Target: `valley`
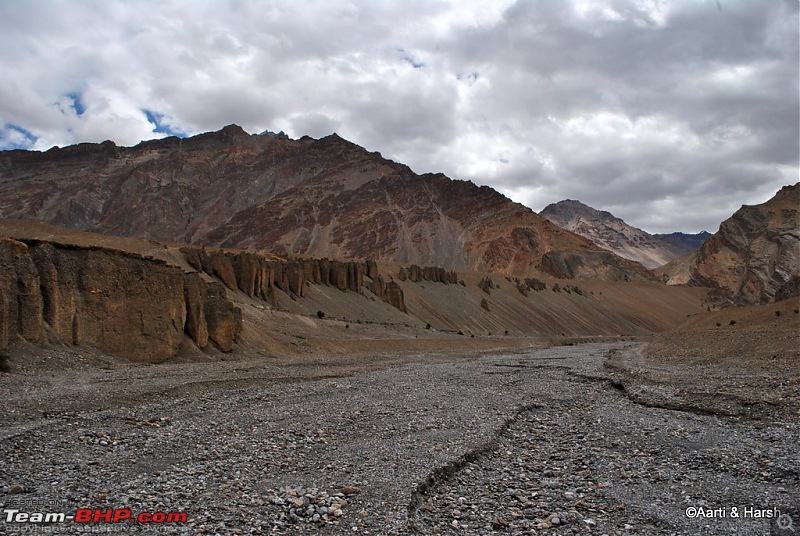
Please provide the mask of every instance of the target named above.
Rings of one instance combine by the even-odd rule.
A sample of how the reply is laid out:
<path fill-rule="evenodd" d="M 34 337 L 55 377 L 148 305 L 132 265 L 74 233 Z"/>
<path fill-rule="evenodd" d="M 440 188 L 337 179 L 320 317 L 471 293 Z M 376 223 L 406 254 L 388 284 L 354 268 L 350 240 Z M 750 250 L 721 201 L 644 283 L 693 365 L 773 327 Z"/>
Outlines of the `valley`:
<path fill-rule="evenodd" d="M 231 126 L 198 136 L 145 142 L 127 149 L 108 141 L 37 152 L 7 151 L 0 154 L 0 390 L 5 405 L 0 421 L 0 501 L 5 509 L 53 503 L 69 513 L 85 507 L 186 513 L 186 521 L 160 528 L 182 534 L 762 534 L 800 523 L 796 446 L 800 438 L 800 299 L 798 283 L 800 184 L 786 186 L 764 204 L 742 207 L 714 235 L 657 237 L 573 200 L 546 211 L 565 229 L 488 188 L 438 175 L 421 175 L 334 135 L 319 139 L 248 133 Z M 780 512 L 771 518 L 733 518 L 733 508 Z M 131 525 L 133 533 L 153 527 Z"/>

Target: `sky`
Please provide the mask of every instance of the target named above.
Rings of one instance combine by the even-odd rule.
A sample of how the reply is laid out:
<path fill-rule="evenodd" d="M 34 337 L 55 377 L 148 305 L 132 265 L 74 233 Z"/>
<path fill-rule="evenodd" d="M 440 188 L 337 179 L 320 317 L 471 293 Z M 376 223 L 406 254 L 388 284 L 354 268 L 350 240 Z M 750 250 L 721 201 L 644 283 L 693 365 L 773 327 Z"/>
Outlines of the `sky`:
<path fill-rule="evenodd" d="M 282 130 L 294 138 L 334 133 L 423 173 L 436 172 L 490 186 L 537 211 L 562 199 L 578 199 L 650 232 L 712 232 L 741 205 L 765 202 L 783 185 L 797 183 L 800 148 L 798 0 L 404 0 L 400 1 L 288 0 L 125 0 L 0 0 L 0 149 L 45 150 L 55 145 L 112 140 L 122 146 L 171 135 L 188 136 L 236 123 L 251 133 Z"/>

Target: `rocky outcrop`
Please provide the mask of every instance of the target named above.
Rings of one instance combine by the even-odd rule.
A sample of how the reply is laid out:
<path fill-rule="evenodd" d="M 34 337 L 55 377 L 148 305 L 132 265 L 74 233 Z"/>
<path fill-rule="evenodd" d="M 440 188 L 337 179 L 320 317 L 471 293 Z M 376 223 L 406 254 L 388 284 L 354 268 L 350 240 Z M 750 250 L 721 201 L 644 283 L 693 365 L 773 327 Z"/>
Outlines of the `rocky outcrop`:
<path fill-rule="evenodd" d="M 720 229 L 694 253 L 668 264 L 660 272 L 668 284 L 683 284 L 709 287 L 715 290 L 711 295 L 716 300 L 714 305 L 767 303 L 796 296 L 800 288 L 800 183 L 782 188 L 773 198 L 760 205 L 744 206 L 720 225 Z"/>
<path fill-rule="evenodd" d="M 404 295 L 401 287 L 395 281 L 385 282 L 382 276 L 376 275 L 372 282 L 368 286 L 370 291 L 385 302 L 405 313 L 407 312 L 404 299 Z"/>
<path fill-rule="evenodd" d="M 431 266 L 427 266 L 421 267 L 417 265 L 412 265 L 407 268 L 401 267 L 398 273 L 398 278 L 402 281 L 409 280 L 412 282 L 419 282 L 423 281 L 438 282 L 446 284 L 458 284 L 458 276 L 456 271 L 452 270 L 449 271 L 441 267 Z"/>
<path fill-rule="evenodd" d="M 406 312 L 402 289 L 394 282 L 385 282 L 379 274 L 377 263 L 372 260 L 361 262 L 343 262 L 326 259 L 286 259 L 246 252 L 189 246 L 180 250 L 189 265 L 197 271 L 219 279 L 231 290 L 243 292 L 249 296 L 275 304 L 275 291 L 280 290 L 296 298 L 304 298 L 308 284 L 315 284 L 334 287 L 344 292 L 362 293 L 365 287 L 378 297 L 401 311 Z M 427 267 L 423 270 L 417 267 L 422 280 L 457 279 L 455 272 L 448 272 L 440 268 Z M 427 274 L 430 279 L 424 279 L 422 274 Z M 370 283 L 365 283 L 365 278 L 371 279 Z"/>
<path fill-rule="evenodd" d="M 517 290 L 522 294 L 527 297 L 531 291 L 539 292 L 547 288 L 546 282 L 540 280 L 535 278 L 526 278 L 523 280 L 518 279 L 520 278 L 515 278 L 514 282 L 515 282 Z"/>
<path fill-rule="evenodd" d="M 377 266 L 374 261 L 356 262 L 343 262 L 326 259 L 286 259 L 246 252 L 188 246 L 180 249 L 188 264 L 196 270 L 218 278 L 231 290 L 240 291 L 251 297 L 272 301 L 273 289 L 278 289 L 297 298 L 304 297 L 308 283 L 335 287 L 342 291 L 363 292 L 365 274 L 370 273 L 377 277 Z"/>
<path fill-rule="evenodd" d="M 585 259 L 580 273 L 566 271 L 564 276 L 616 279 L 647 279 L 646 274 L 616 262 L 614 271 L 597 264 L 609 259 L 591 253 L 600 250 L 585 239 L 562 229 L 492 189 L 434 174 L 418 175 L 402 164 L 392 162 L 334 135 L 319 139 L 246 134 L 240 127 L 229 126 L 219 131 L 182 139 L 151 140 L 129 148 L 106 144 L 87 144 L 44 152 L 0 151 L 0 217 L 28 219 L 112 235 L 152 239 L 160 242 L 204 245 L 255 251 L 267 250 L 286 257 L 360 259 L 530 277 L 543 274 L 544 256 L 557 249 Z M 359 274 L 326 270 L 320 266 L 319 278 L 342 290 L 360 287 Z M 230 286 L 236 265 L 219 259 L 210 272 Z M 290 268 L 274 281 L 292 288 L 294 294 L 303 293 L 298 275 Z M 419 280 L 444 282 L 445 275 L 422 272 Z M 363 274 L 370 278 L 375 266 L 366 266 Z M 306 281 L 316 279 L 315 272 L 305 272 Z"/>
<path fill-rule="evenodd" d="M 393 281 L 389 281 L 384 288 L 384 301 L 403 312 L 407 314 L 407 310 L 405 304 L 403 291 L 399 284 Z"/>
<path fill-rule="evenodd" d="M 478 286 L 482 291 L 488 294 L 491 294 L 491 290 L 495 289 L 495 285 L 491 278 L 485 277 L 479 281 Z"/>
<path fill-rule="evenodd" d="M 43 300 L 40 289 L 39 275 L 25 244 L 11 239 L 0 239 L 0 349 L 6 348 L 16 334 L 30 341 L 41 341 L 44 335 L 43 324 Z"/>
<path fill-rule="evenodd" d="M 231 351 L 242 326 L 241 312 L 227 298 L 221 285 L 161 261 L 110 249 L 74 246 L 40 241 L 25 241 L 0 238 L 0 348 L 5 348 L 18 336 L 30 342 L 59 341 L 70 344 L 89 344 L 106 353 L 144 362 L 158 362 L 178 354 L 188 338 L 202 350 L 212 342 L 223 352 Z"/>

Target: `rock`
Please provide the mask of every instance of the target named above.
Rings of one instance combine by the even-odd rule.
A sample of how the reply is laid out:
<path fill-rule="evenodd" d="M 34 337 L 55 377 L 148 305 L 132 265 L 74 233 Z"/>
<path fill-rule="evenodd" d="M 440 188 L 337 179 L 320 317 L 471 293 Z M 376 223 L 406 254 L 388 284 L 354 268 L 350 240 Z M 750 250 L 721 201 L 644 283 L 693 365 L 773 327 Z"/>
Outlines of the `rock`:
<path fill-rule="evenodd" d="M 408 277 L 410 281 L 414 282 L 418 282 L 422 280 L 422 270 L 419 266 L 415 265 L 411 265 L 408 269 Z"/>
<path fill-rule="evenodd" d="M 25 492 L 26 491 L 24 486 L 19 484 L 14 484 L 9 487 L 8 492 L 9 495 L 17 494 L 21 494 Z"/>
<path fill-rule="evenodd" d="M 718 232 L 713 235 L 687 260 L 674 261 L 658 270 L 667 284 L 683 284 L 716 288 L 718 293 L 711 294 L 709 305 L 715 308 L 732 304 L 747 305 L 772 302 L 800 295 L 800 257 L 797 253 L 800 247 L 800 182 L 783 188 L 773 197 L 761 205 L 744 206 L 721 224 Z"/>
<path fill-rule="evenodd" d="M 0 238 L 0 293 L 6 297 L 0 313 L 5 333 L 2 337 L 3 349 L 7 346 L 13 334 L 19 334 L 28 341 L 35 342 L 42 340 L 43 334 L 43 304 L 40 279 L 29 248 L 25 243 L 10 239 Z"/>
<path fill-rule="evenodd" d="M 346 291 L 348 287 L 348 272 L 346 264 L 336 261 L 331 261 L 330 264 L 329 280 L 331 285 L 342 291 Z"/>
<path fill-rule="evenodd" d="M 221 286 L 212 283 L 207 286 L 204 307 L 208 328 L 209 338 L 214 341 L 223 352 L 231 352 L 242 327 L 242 311 L 230 302 Z"/>
<path fill-rule="evenodd" d="M 376 261 L 372 260 L 367 260 L 365 263 L 365 275 L 370 278 L 373 279 L 377 277 L 379 273 L 378 268 Z"/>
<path fill-rule="evenodd" d="M 217 277 L 231 290 L 237 290 L 238 286 L 234 269 L 230 258 L 223 253 L 219 252 L 214 254 L 210 255 L 213 274 Z"/>
<path fill-rule="evenodd" d="M 384 289 L 384 301 L 403 312 L 408 313 L 404 302 L 404 295 L 402 289 L 398 283 L 394 281 L 386 282 Z"/>
<path fill-rule="evenodd" d="M 508 525 L 508 523 L 504 520 L 500 518 L 496 518 L 492 523 L 492 528 L 496 530 L 500 530 L 505 529 Z"/>
<path fill-rule="evenodd" d="M 186 319 L 185 330 L 199 348 L 204 349 L 208 345 L 209 335 L 208 325 L 205 312 L 206 285 L 199 276 L 192 274 L 188 274 L 184 281 L 184 297 L 186 305 Z"/>
<path fill-rule="evenodd" d="M 385 296 L 385 284 L 383 278 L 380 276 L 378 274 L 368 286 L 369 290 L 379 298 L 383 300 Z"/>
<path fill-rule="evenodd" d="M 363 266 L 359 263 L 351 262 L 347 264 L 347 287 L 354 292 L 360 293 L 363 285 L 364 271 Z"/>
<path fill-rule="evenodd" d="M 495 286 L 491 278 L 485 277 L 479 281 L 478 286 L 482 290 L 487 294 L 491 294 L 491 290 L 495 289 Z"/>
<path fill-rule="evenodd" d="M 355 486 L 349 485 L 345 485 L 340 488 L 340 490 L 343 494 L 348 495 L 353 495 L 358 494 L 361 492 L 360 488 Z"/>
<path fill-rule="evenodd" d="M 89 344 L 107 353 L 139 361 L 160 361 L 177 354 L 186 334 L 202 346 L 206 337 L 203 325 L 203 289 L 206 284 L 196 273 L 186 273 L 181 268 L 135 254 L 99 247 L 80 247 L 52 242 L 32 241 L 30 245 L 15 241 L 1 240 L 0 245 L 0 295 L 5 296 L 0 308 L 3 321 L 2 341 L 5 345 L 12 335 L 18 335 L 31 342 L 41 342 L 43 326 L 47 325 L 51 333 L 70 344 Z"/>

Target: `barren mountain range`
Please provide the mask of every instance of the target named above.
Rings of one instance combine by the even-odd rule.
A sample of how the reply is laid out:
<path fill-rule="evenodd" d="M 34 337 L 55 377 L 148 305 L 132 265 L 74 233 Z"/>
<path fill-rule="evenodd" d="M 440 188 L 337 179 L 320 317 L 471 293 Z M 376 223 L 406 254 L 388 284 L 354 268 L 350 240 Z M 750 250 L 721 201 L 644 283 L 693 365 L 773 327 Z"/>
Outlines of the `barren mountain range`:
<path fill-rule="evenodd" d="M 237 345 L 284 353 L 305 348 L 299 341 L 318 340 L 325 347 L 355 348 L 391 327 L 393 335 L 409 342 L 434 330 L 453 336 L 599 336 L 658 332 L 701 310 L 705 288 L 673 288 L 658 282 L 654 273 L 604 247 L 652 264 L 679 249 L 575 200 L 551 205 L 543 213 L 586 235 L 603 247 L 558 226 L 487 187 L 432 174 L 422 175 L 333 135 L 318 140 L 271 134 L 250 135 L 233 125 L 218 132 L 146 142 L 127 149 L 108 142 L 52 149 L 46 152 L 10 151 L 0 153 L 0 217 L 0 232 L 0 350 L 14 344 L 52 342 L 91 346 L 109 354 L 148 361 L 234 350 Z M 713 288 L 712 297 L 723 303 L 769 302 L 797 296 L 799 288 L 798 185 L 786 187 L 765 204 L 741 209 L 699 249 L 658 270 L 666 283 Z M 350 328 L 350 323 L 380 324 L 380 330 Z"/>
<path fill-rule="evenodd" d="M 641 265 L 658 266 L 686 250 L 679 244 L 703 238 L 686 235 L 657 238 L 610 215 L 569 199 L 549 206 L 541 212 L 566 230 L 487 187 L 434 174 L 417 175 L 403 165 L 366 150 L 333 134 L 318 140 L 309 137 L 293 140 L 282 134 L 251 135 L 232 124 L 224 129 L 184 139 L 172 138 L 143 142 L 127 149 L 110 142 L 55 148 L 45 152 L 7 151 L 0 153 L 0 217 L 32 220 L 110 235 L 134 237 L 166 243 L 232 248 L 282 256 L 436 266 L 449 270 L 491 273 L 522 279 L 533 276 L 590 280 L 653 280 L 655 275 Z M 658 271 L 668 283 L 710 287 L 737 303 L 769 302 L 798 294 L 798 185 L 782 189 L 772 201 L 738 211 L 699 249 Z"/>
<path fill-rule="evenodd" d="M 234 124 L 221 130 L 184 139 L 174 138 L 144 142 L 128 149 L 109 142 L 55 148 L 46 152 L 8 151 L 0 154 L 0 217 L 30 219 L 83 230 L 169 242 L 266 250 L 280 254 L 435 265 L 458 270 L 477 270 L 518 276 L 545 275 L 568 278 L 624 280 L 652 280 L 652 275 L 639 264 L 620 257 L 554 225 L 527 208 L 486 187 L 433 174 L 417 175 L 404 165 L 389 161 L 333 134 L 319 140 L 306 137 L 296 140 L 273 134 L 250 135 Z"/>
<path fill-rule="evenodd" d="M 566 200 L 546 206 L 539 214 L 555 224 L 586 238 L 596 245 L 613 252 L 620 256 L 640 263 L 650 269 L 656 268 L 698 247 L 710 234 L 705 232 L 694 235 L 675 233 L 667 235 L 652 235 L 638 228 L 631 226 L 621 219 L 614 216 L 609 212 L 597 210 L 577 200 Z"/>

